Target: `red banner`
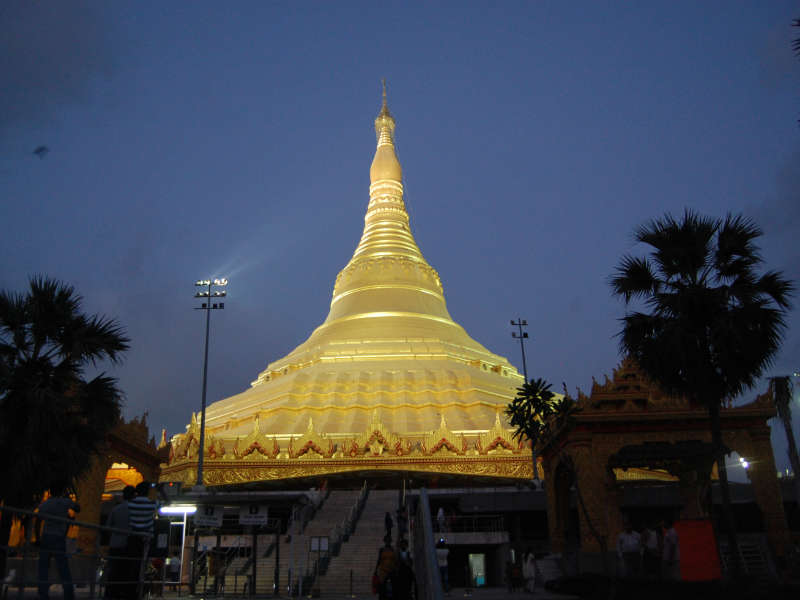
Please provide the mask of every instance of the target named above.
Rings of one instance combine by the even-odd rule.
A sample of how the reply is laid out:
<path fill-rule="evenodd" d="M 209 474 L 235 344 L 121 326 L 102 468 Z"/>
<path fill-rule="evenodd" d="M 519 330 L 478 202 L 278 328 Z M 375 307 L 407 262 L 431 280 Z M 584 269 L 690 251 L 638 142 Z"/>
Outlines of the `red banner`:
<path fill-rule="evenodd" d="M 717 580 L 721 578 L 721 569 L 715 536 L 710 520 L 704 519 L 675 521 L 674 526 L 678 536 L 680 556 L 680 571 L 681 579 L 685 581 L 702 581 Z"/>

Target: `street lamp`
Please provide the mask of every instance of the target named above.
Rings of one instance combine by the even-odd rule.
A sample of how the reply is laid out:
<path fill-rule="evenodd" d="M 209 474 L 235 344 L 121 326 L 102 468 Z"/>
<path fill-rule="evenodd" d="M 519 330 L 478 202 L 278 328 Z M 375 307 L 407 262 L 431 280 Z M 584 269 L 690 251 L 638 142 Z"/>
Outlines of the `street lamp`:
<path fill-rule="evenodd" d="M 523 371 L 526 383 L 528 382 L 528 378 L 524 345 L 524 340 L 528 338 L 528 333 L 523 331 L 523 327 L 528 325 L 526 320 L 518 319 L 518 321 L 511 320 L 511 325 L 519 328 L 519 335 L 516 331 L 511 333 L 512 337 L 519 340 L 521 349 L 523 366 Z"/>
<path fill-rule="evenodd" d="M 203 488 L 203 474 L 206 407 L 208 351 L 209 344 L 210 310 L 224 309 L 224 302 L 212 302 L 212 300 L 218 300 L 226 296 L 226 290 L 212 290 L 213 287 L 220 287 L 228 285 L 228 281 L 225 277 L 212 280 L 199 280 L 195 283 L 196 287 L 206 289 L 195 293 L 195 298 L 204 299 L 200 307 L 195 307 L 196 310 L 206 310 L 206 325 L 204 358 L 201 415 L 198 467 L 197 474 L 197 486 Z"/>

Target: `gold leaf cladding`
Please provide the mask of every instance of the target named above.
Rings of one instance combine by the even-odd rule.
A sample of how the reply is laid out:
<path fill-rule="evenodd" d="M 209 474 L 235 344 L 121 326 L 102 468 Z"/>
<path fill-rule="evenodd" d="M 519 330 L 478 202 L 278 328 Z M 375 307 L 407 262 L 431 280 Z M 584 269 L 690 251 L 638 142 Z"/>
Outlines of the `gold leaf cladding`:
<path fill-rule="evenodd" d="M 495 421 L 493 427 L 489 431 L 482 433 L 476 443 L 476 448 L 480 454 L 486 454 L 500 448 L 513 452 L 515 448 L 519 449 L 520 445 L 513 440 L 513 431 L 504 427 L 501 418 L 500 413 L 498 410 L 495 415 Z"/>
<path fill-rule="evenodd" d="M 429 457 L 401 459 L 376 459 L 368 456 L 363 459 L 323 459 L 311 461 L 262 460 L 247 464 L 237 461 L 208 461 L 204 467 L 204 482 L 208 485 L 220 485 L 314 477 L 368 470 L 396 471 L 471 476 L 483 476 L 510 479 L 529 480 L 532 476 L 532 466 L 529 457 L 524 455 L 501 457 L 474 456 L 469 458 L 451 455 L 435 461 Z M 195 483 L 197 470 L 192 462 L 163 469 L 161 481 L 181 481 L 185 483 Z"/>

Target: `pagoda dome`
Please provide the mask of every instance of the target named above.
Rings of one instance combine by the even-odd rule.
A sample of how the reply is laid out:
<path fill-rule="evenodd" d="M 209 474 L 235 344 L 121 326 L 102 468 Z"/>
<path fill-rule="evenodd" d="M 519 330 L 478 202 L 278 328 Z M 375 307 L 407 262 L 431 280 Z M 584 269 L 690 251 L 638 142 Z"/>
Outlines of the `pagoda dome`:
<path fill-rule="evenodd" d="M 311 333 L 307 340 L 283 357 L 268 364 L 245 391 L 209 405 L 206 416 L 207 451 L 224 458 L 219 471 L 209 475 L 209 483 L 230 482 L 227 461 L 237 462 L 257 451 L 275 470 L 236 471 L 236 481 L 256 481 L 268 472 L 269 478 L 300 477 L 304 471 L 291 465 L 293 459 L 308 452 L 331 461 L 322 471 L 330 473 L 376 468 L 433 471 L 440 469 L 526 479 L 531 476 L 530 454 L 513 437 L 503 412 L 524 379 L 505 357 L 494 354 L 472 338 L 449 314 L 439 274 L 426 261 L 412 234 L 403 198 L 402 169 L 396 155 L 393 137 L 395 122 L 388 110 L 384 86 L 383 106 L 375 122 L 377 145 L 370 171 L 371 183 L 363 233 L 350 261 L 336 277 L 328 317 Z M 191 478 L 187 470 L 198 428 L 195 416 L 187 431 L 173 441 L 179 450 L 163 476 Z M 444 445 L 467 463 L 403 462 L 405 456 L 430 457 Z M 370 460 L 385 460 L 381 464 L 361 467 L 350 460 L 354 457 L 366 458 L 367 447 Z M 488 451 L 513 453 L 505 464 L 489 458 Z"/>

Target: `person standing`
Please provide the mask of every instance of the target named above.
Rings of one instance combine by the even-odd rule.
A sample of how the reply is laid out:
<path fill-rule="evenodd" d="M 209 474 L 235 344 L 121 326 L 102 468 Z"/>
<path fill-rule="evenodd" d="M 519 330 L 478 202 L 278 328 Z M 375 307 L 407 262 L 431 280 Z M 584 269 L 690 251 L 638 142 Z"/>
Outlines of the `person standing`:
<path fill-rule="evenodd" d="M 385 526 L 385 537 L 391 540 L 392 535 L 393 521 L 390 513 L 386 511 L 384 520 Z"/>
<path fill-rule="evenodd" d="M 391 540 L 387 537 L 385 541 L 385 545 L 379 552 L 378 559 L 375 570 L 378 582 L 378 590 L 379 600 L 390 600 L 393 596 L 392 591 L 393 579 L 397 569 L 397 557 L 391 545 Z"/>
<path fill-rule="evenodd" d="M 644 575 L 649 578 L 653 579 L 657 579 L 660 574 L 661 550 L 660 537 L 657 531 L 659 525 L 651 525 L 645 528 L 642 538 L 643 550 L 642 563 Z"/>
<path fill-rule="evenodd" d="M 392 594 L 392 600 L 411 600 L 417 596 L 414 591 L 415 585 L 415 578 L 410 555 L 408 551 L 408 544 L 406 540 L 402 540 L 399 544 L 399 556 L 395 573 L 393 577 Z"/>
<path fill-rule="evenodd" d="M 536 575 L 536 565 L 535 556 L 531 548 L 528 548 L 523 558 L 523 576 L 525 580 L 525 589 L 530 593 L 534 593 L 535 589 Z"/>
<path fill-rule="evenodd" d="M 51 557 L 55 559 L 62 585 L 64 600 L 74 600 L 74 590 L 66 550 L 66 536 L 69 524 L 67 520 L 71 518 L 70 511 L 76 513 L 80 512 L 80 506 L 68 497 L 67 492 L 68 483 L 60 482 L 51 487 L 51 497 L 41 504 L 38 511 L 37 524 L 43 522 L 41 533 L 38 538 L 40 546 L 38 568 L 38 594 L 40 600 L 47 600 L 49 593 L 49 566 Z"/>
<path fill-rule="evenodd" d="M 680 561 L 679 538 L 671 519 L 665 522 L 665 530 L 663 538 L 662 563 L 662 577 L 666 580 L 680 580 Z"/>
<path fill-rule="evenodd" d="M 128 502 L 129 528 L 133 535 L 129 536 L 128 550 L 132 571 L 135 575 L 136 584 L 132 585 L 129 598 L 138 599 L 139 591 L 139 583 L 143 577 L 145 562 L 148 554 L 150 539 L 154 532 L 154 519 L 157 504 L 148 497 L 152 488 L 150 482 L 144 481 L 136 485 L 136 496 Z"/>
<path fill-rule="evenodd" d="M 113 508 L 106 523 L 107 527 L 120 531 L 111 531 L 109 542 L 109 554 L 108 573 L 106 589 L 106 597 L 116 599 L 131 595 L 126 593 L 127 588 L 136 577 L 132 574 L 131 564 L 127 550 L 129 541 L 127 532 L 129 528 L 129 518 L 128 503 L 135 497 L 136 491 L 133 486 L 127 485 L 123 490 L 123 500 Z"/>
<path fill-rule="evenodd" d="M 167 560 L 168 566 L 168 574 L 173 590 L 179 589 L 181 582 L 181 568 L 182 564 L 178 551 L 173 551 L 172 557 Z"/>
<path fill-rule="evenodd" d="M 629 522 L 626 522 L 624 531 L 619 534 L 617 542 L 617 550 L 618 556 L 624 568 L 624 575 L 627 577 L 633 577 L 638 576 L 640 572 L 641 550 L 641 537 L 639 533 L 634 530 Z"/>
<path fill-rule="evenodd" d="M 440 539 L 437 545 L 436 550 L 437 563 L 441 578 L 443 591 L 448 594 L 450 589 L 449 584 L 448 560 L 449 550 L 445 545 L 444 539 Z"/>
<path fill-rule="evenodd" d="M 446 528 L 446 518 L 443 506 L 438 508 L 436 520 L 440 533 L 445 532 Z"/>

